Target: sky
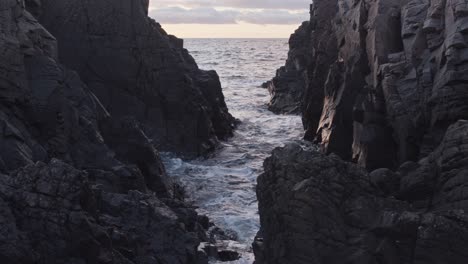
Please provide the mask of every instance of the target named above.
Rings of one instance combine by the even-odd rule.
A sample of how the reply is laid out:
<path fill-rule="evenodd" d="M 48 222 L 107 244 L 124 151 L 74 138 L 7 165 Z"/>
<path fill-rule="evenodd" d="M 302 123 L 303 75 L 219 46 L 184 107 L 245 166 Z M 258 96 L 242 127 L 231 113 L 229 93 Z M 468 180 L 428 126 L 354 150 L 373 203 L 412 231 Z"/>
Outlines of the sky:
<path fill-rule="evenodd" d="M 149 15 L 162 24 L 163 28 L 170 33 L 182 38 L 288 38 L 302 22 L 309 19 L 309 4 L 313 1 L 309 0 L 150 0 L 150 11 Z"/>

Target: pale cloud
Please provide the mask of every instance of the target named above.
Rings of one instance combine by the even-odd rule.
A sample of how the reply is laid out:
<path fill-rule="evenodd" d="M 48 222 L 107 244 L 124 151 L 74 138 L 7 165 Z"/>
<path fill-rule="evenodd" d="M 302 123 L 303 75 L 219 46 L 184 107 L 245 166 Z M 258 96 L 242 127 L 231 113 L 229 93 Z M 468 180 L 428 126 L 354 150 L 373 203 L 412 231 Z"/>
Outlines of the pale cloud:
<path fill-rule="evenodd" d="M 268 9 L 266 10 L 255 11 L 249 12 L 241 12 L 236 19 L 239 21 L 245 22 L 253 24 L 276 24 L 280 25 L 281 24 L 287 25 L 292 24 L 297 24 L 305 20 L 309 17 L 309 12 L 293 12 L 285 10 L 280 10 Z"/>
<path fill-rule="evenodd" d="M 313 2 L 310 0 L 151 0 L 152 7 L 164 7 L 177 5 L 187 7 L 220 7 L 243 8 L 249 8 L 272 9 L 281 9 L 296 10 L 307 9 L 309 4 Z"/>
<path fill-rule="evenodd" d="M 218 10 L 214 8 L 206 7 L 187 8 L 175 7 L 162 7 L 150 11 L 150 16 L 154 18 L 159 22 L 166 24 L 236 24 L 242 22 L 254 24 L 297 24 L 308 18 L 308 12 L 295 12 L 287 10 L 263 9 L 240 9 Z"/>
<path fill-rule="evenodd" d="M 233 11 L 219 11 L 213 8 L 204 7 L 188 9 L 184 8 L 176 7 L 166 7 L 155 9 L 150 11 L 150 16 L 156 19 L 159 23 L 176 24 L 236 24 L 236 18 L 239 14 L 239 12 Z"/>
<path fill-rule="evenodd" d="M 150 16 L 162 24 L 165 29 L 178 36 L 190 38 L 197 37 L 236 37 L 261 38 L 276 37 L 286 38 L 304 21 L 309 19 L 309 4 L 313 2 L 310 0 L 150 0 Z"/>

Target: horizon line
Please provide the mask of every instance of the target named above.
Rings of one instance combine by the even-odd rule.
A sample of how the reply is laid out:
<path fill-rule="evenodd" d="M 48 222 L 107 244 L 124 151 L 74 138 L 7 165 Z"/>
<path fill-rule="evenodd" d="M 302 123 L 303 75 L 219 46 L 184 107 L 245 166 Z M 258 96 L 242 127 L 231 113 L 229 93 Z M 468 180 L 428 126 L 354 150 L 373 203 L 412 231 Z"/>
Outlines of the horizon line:
<path fill-rule="evenodd" d="M 176 36 L 177 38 L 184 39 L 290 39 L 286 37 L 185 37 L 180 37 Z"/>

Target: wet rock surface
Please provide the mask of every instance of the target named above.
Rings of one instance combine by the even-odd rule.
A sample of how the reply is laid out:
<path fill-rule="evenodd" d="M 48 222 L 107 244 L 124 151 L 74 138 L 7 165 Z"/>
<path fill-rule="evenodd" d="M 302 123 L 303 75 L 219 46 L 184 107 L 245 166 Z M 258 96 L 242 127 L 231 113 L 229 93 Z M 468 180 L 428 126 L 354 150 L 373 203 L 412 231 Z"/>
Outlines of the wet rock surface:
<path fill-rule="evenodd" d="M 467 158 L 468 122 L 466 72 L 468 12 L 468 3 L 464 0 L 446 0 L 434 1 L 418 0 L 398 1 L 378 0 L 374 1 L 318 0 L 311 7 L 311 37 L 302 43 L 308 55 L 304 81 L 306 88 L 301 102 L 306 139 L 318 144 L 310 147 L 291 145 L 274 151 L 272 156 L 264 164 L 265 172 L 258 180 L 257 192 L 262 227 L 253 245 L 258 263 L 467 263 L 468 256 L 464 251 L 468 229 L 466 213 L 468 209 L 465 195 Z"/>
<path fill-rule="evenodd" d="M 225 106 L 216 73 L 200 71 L 178 39 L 168 35 L 145 15 L 145 1 L 127 1 L 123 3 L 100 1 L 65 1 L 1 0 L 0 5 L 0 258 L 3 263 L 97 263 L 207 263 L 207 259 L 199 249 L 200 242 L 217 243 L 208 236 L 209 220 L 197 215 L 193 207 L 183 201 L 184 190 L 167 176 L 156 147 L 166 145 L 188 155 L 200 154 L 214 147 L 218 139 L 229 136 L 232 129 L 232 119 Z M 165 116 L 145 104 L 131 98 L 144 98 L 155 107 L 165 108 L 172 113 L 174 107 L 179 108 L 183 116 L 187 111 L 197 114 L 197 118 L 191 116 L 190 124 L 182 128 L 183 120 Z M 63 26 L 55 37 L 33 17 L 67 19 L 67 21 L 54 22 L 56 27 Z M 150 96 L 165 90 L 165 98 L 193 100 L 192 104 L 168 106 Z M 169 131 L 171 135 L 186 143 L 187 148 L 182 148 L 169 139 L 156 133 L 156 128 Z M 105 5 L 115 15 L 125 9 L 126 13 L 108 20 L 100 19 Z M 117 20 L 129 14 L 134 21 L 125 27 Z M 97 69 L 99 80 L 79 66 L 89 69 Z M 156 81 L 153 71 L 169 80 Z M 160 117 L 158 123 L 150 118 L 153 114 Z M 116 91 L 110 98 L 102 93 Z M 90 49 L 99 53 L 85 55 Z M 183 85 L 178 82 L 183 78 L 188 82 Z M 196 126 L 199 134 L 190 129 Z M 94 14 L 82 13 L 86 9 Z M 151 42 L 141 46 L 148 38 Z M 149 61 L 142 62 L 139 56 Z"/>

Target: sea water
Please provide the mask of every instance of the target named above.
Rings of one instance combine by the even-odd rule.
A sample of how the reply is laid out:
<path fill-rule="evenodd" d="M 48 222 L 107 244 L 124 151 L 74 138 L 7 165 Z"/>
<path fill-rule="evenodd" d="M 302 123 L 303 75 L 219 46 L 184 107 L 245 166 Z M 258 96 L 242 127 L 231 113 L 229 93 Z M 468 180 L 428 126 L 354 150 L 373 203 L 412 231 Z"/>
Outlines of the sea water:
<path fill-rule="evenodd" d="M 235 232 L 242 247 L 242 259 L 231 263 L 253 263 L 251 244 L 259 228 L 258 208 L 255 189 L 257 176 L 262 173 L 264 160 L 269 156 L 274 148 L 282 146 L 287 142 L 301 139 L 303 132 L 300 116 L 276 115 L 266 109 L 270 98 L 267 89 L 259 88 L 261 84 L 274 76 L 277 68 L 284 65 L 288 50 L 287 39 L 187 39 L 184 44 L 202 69 L 215 69 L 220 77 L 226 102 L 231 114 L 241 121 L 232 138 L 222 143 L 220 148 L 208 158 L 201 158 L 190 161 L 184 161 L 166 152 L 163 157 L 169 175 L 175 178 L 186 188 L 188 196 L 198 208 L 198 212 L 208 216 L 218 227 Z"/>

